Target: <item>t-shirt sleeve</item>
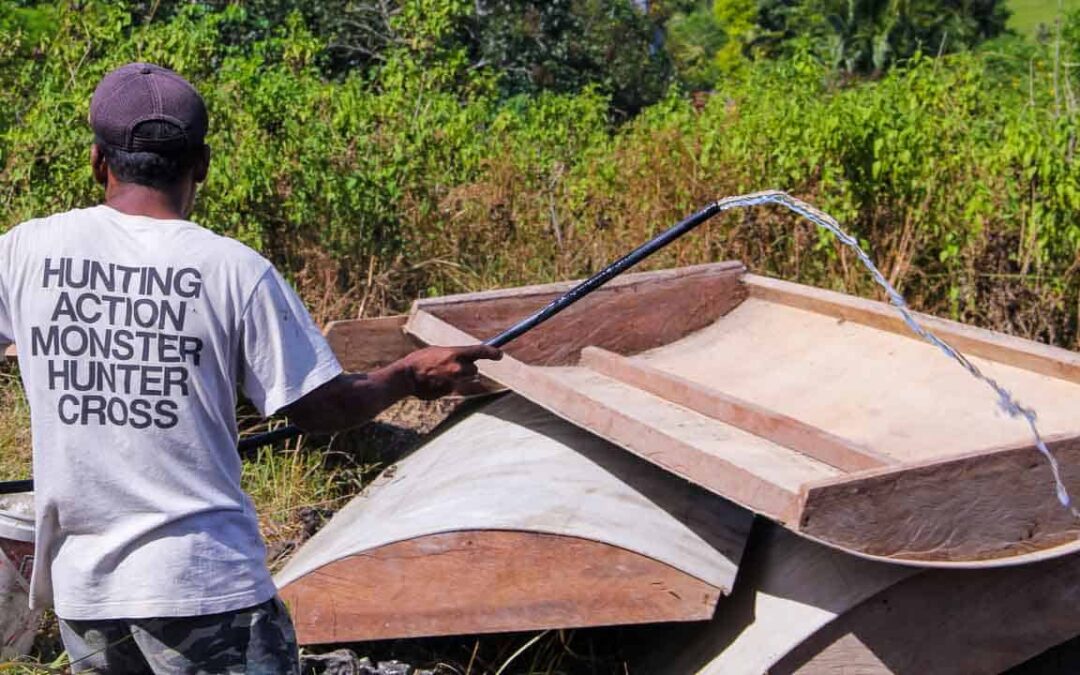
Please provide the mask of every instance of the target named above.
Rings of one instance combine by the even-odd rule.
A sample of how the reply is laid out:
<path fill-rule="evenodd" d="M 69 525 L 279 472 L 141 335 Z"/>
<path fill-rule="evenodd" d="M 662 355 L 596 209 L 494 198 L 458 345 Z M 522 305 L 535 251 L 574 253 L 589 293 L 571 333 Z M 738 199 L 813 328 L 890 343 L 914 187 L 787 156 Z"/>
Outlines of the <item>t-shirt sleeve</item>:
<path fill-rule="evenodd" d="M 14 229 L 0 235 L 0 348 L 15 342 L 15 329 L 12 315 L 13 311 L 12 299 L 9 292 L 9 284 L 13 271 L 13 249 L 16 237 Z"/>
<path fill-rule="evenodd" d="M 240 382 L 243 392 L 264 416 L 270 416 L 340 374 L 342 369 L 328 344 L 295 292 L 276 270 L 269 268 L 255 287 L 242 315 Z"/>

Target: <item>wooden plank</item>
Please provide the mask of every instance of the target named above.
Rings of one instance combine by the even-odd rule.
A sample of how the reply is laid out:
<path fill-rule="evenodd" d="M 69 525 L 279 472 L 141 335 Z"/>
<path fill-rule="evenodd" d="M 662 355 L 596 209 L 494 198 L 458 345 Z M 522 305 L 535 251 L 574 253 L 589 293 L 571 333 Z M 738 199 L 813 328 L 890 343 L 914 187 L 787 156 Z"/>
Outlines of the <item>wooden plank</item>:
<path fill-rule="evenodd" d="M 995 675 L 1020 664 L 1054 646 L 1080 634 L 1080 557 L 1073 555 L 1058 560 L 1001 569 L 969 571 L 930 570 L 888 588 L 828 624 L 780 661 L 768 672 L 839 675 L 895 673 L 928 675 L 960 673 Z"/>
<path fill-rule="evenodd" d="M 741 263 L 729 262 L 653 272 L 623 275 L 506 347 L 507 353 L 524 363 L 535 365 L 567 365 L 577 361 L 580 350 L 586 346 L 597 346 L 622 354 L 632 354 L 670 342 L 711 323 L 728 312 L 745 298 L 746 292 L 740 281 L 745 269 Z M 544 306 L 573 286 L 573 282 L 422 300 L 415 303 L 413 312 L 424 311 L 481 340 L 489 338 Z"/>
<path fill-rule="evenodd" d="M 1080 384 L 1080 354 L 1067 350 L 919 313 L 918 319 L 929 329 L 969 356 L 976 356 Z M 743 279 L 750 296 L 807 310 L 885 330 L 918 340 L 922 340 L 910 330 L 896 311 L 886 304 L 844 294 L 754 275 L 748 273 Z"/>
<path fill-rule="evenodd" d="M 845 471 L 852 472 L 896 464 L 893 460 L 862 446 L 788 416 L 724 393 L 651 366 L 641 360 L 629 358 L 595 347 L 586 347 L 581 354 L 581 365 L 594 371 L 710 417 L 732 425 Z"/>
<path fill-rule="evenodd" d="M 720 594 L 719 589 L 640 554 L 586 539 L 527 532 L 499 531 L 470 531 L 439 534 L 396 543 L 334 562 L 289 585 L 280 592 L 293 617 L 300 645 L 457 634 L 468 634 L 621 624 L 703 620 L 711 617 Z"/>
<path fill-rule="evenodd" d="M 625 448 L 673 473 L 740 504 L 781 521 L 792 520 L 799 488 L 804 482 L 835 476 L 840 472 L 820 462 L 799 455 L 768 441 L 613 380 L 574 368 L 530 368 L 510 355 L 497 362 L 479 362 L 480 372 L 573 423 Z M 406 328 L 428 344 L 470 344 L 477 339 L 424 311 L 414 311 Z"/>
<path fill-rule="evenodd" d="M 352 372 L 369 372 L 399 359 L 420 347 L 420 343 L 404 332 L 407 315 L 400 315 L 367 319 L 336 321 L 329 323 L 324 330 L 325 337 L 344 368 Z"/>
<path fill-rule="evenodd" d="M 1034 554 L 1058 555 L 1080 548 L 1080 522 L 1055 499 L 1055 488 L 1048 463 L 1034 447 L 1029 445 L 989 451 L 978 451 L 957 457 L 873 471 L 810 485 L 804 490 L 798 531 L 859 554 L 910 561 L 966 562 L 973 565 Z M 1080 436 L 1050 439 L 1047 444 L 1060 463 L 1064 480 L 1072 495 L 1080 495 Z"/>

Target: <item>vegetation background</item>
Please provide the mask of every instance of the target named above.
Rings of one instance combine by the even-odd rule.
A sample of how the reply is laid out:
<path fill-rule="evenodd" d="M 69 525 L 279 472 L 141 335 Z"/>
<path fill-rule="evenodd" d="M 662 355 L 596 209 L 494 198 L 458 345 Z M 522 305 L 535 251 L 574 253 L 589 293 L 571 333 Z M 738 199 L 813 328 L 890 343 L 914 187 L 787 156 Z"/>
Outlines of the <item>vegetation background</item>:
<path fill-rule="evenodd" d="M 176 69 L 198 85 L 211 108 L 214 167 L 199 197 L 196 221 L 258 248 L 291 277 L 319 321 L 403 311 L 415 297 L 585 276 L 691 211 L 718 197 L 769 188 L 785 189 L 829 212 L 860 238 L 894 284 L 921 310 L 1070 348 L 1080 347 L 1080 167 L 1077 162 L 1080 1 L 970 0 L 304 0 L 0 0 L 0 223 L 7 227 L 34 216 L 94 203 L 99 196 L 87 166 L 89 96 L 101 75 L 123 62 L 147 59 Z M 267 451 L 246 464 L 245 484 L 257 500 L 275 562 L 382 466 L 399 429 L 384 424 L 325 443 Z M 875 297 L 870 280 L 830 236 L 775 209 L 729 214 L 647 262 L 653 268 L 738 257 L 759 273 Z M 623 672 L 618 635 L 545 635 L 508 671 Z M 0 478 L 24 477 L 30 470 L 27 411 L 12 368 L 0 384 Z M 386 654 L 418 649 L 426 658 L 485 673 L 532 636 L 382 646 Z M 51 662 L 56 642 L 43 641 L 38 658 Z M 418 417 L 398 409 L 396 421 Z"/>

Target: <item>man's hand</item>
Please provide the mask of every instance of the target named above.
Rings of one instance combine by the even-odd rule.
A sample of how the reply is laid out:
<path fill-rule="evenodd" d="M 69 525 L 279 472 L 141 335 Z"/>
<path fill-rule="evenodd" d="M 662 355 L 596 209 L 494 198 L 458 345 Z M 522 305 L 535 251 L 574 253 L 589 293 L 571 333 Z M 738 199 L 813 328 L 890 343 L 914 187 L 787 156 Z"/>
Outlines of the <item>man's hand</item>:
<path fill-rule="evenodd" d="M 451 393 L 456 385 L 470 382 L 477 374 L 476 361 L 482 359 L 499 360 L 503 355 L 499 349 L 483 345 L 461 347 L 430 347 L 419 350 L 385 367 L 369 373 L 350 373 L 342 374 L 311 392 L 291 405 L 284 411 L 296 425 L 308 432 L 334 432 L 350 428 L 366 422 L 397 401 L 411 395 L 428 401 Z"/>
<path fill-rule="evenodd" d="M 484 345 L 474 345 L 463 347 L 428 347 L 409 354 L 398 363 L 408 368 L 413 380 L 415 396 L 424 400 L 432 400 L 450 394 L 458 384 L 469 382 L 477 378 L 478 370 L 475 362 L 480 359 L 497 360 L 502 359 L 502 351 L 496 348 Z"/>

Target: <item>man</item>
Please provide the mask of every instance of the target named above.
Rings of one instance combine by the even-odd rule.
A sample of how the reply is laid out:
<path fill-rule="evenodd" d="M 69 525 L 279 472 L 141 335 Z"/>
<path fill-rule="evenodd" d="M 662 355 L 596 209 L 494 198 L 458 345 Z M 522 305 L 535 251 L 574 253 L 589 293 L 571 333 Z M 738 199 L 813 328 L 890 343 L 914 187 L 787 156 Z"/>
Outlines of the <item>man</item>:
<path fill-rule="evenodd" d="M 423 349 L 383 369 L 365 375 L 344 373 L 297 297 L 268 261 L 246 247 L 188 222 L 198 184 L 206 177 L 211 155 L 204 141 L 209 121 L 203 101 L 192 86 L 172 71 L 148 64 L 130 64 L 108 74 L 94 91 L 89 118 L 96 137 L 91 150 L 92 175 L 105 189 L 104 204 L 23 223 L 0 237 L 0 336 L 18 344 L 22 378 L 31 407 L 36 493 L 37 558 L 32 581 L 32 605 L 54 606 L 74 670 L 114 673 L 296 673 L 296 638 L 267 571 L 253 503 L 241 490 L 235 409 L 238 385 L 264 416 L 283 411 L 304 430 L 330 432 L 358 425 L 405 396 L 438 397 L 476 374 L 476 359 L 498 359 L 501 352 L 485 346 Z"/>

